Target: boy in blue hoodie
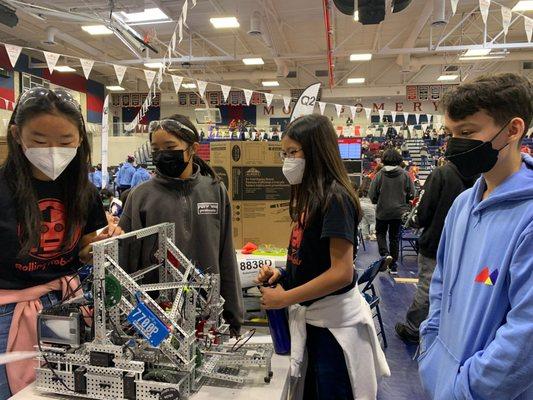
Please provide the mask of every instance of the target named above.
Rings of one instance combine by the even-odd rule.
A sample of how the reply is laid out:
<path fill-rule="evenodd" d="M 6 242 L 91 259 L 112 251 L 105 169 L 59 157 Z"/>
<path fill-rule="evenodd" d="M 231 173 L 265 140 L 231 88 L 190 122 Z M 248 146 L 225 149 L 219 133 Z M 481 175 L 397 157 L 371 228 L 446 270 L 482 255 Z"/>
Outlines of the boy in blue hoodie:
<path fill-rule="evenodd" d="M 445 400 L 482 399 L 490 400 L 533 399 L 533 158 L 520 152 L 520 144 L 531 123 L 533 115 L 533 84 L 525 77 L 513 73 L 481 77 L 470 83 L 461 85 L 447 94 L 443 100 L 446 130 L 454 136 L 448 142 L 446 157 L 453 162 L 463 176 L 482 175 L 475 185 L 457 198 L 447 216 L 437 255 L 437 264 L 430 288 L 430 312 L 427 320 L 422 322 L 419 367 L 422 384 L 432 399 Z"/>

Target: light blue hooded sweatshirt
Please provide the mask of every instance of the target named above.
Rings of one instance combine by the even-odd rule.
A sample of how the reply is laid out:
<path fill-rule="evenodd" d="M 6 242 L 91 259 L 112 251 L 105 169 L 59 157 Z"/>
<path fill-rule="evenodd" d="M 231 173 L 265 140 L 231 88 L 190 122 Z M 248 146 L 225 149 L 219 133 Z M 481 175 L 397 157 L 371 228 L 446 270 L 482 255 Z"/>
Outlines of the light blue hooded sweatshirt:
<path fill-rule="evenodd" d="M 437 264 L 430 288 L 430 309 L 428 319 L 421 324 L 421 354 L 419 358 L 419 371 L 423 387 L 434 400 L 456 400 L 471 399 L 482 400 L 533 399 L 533 158 L 523 154 L 521 169 L 503 182 L 485 200 L 481 201 L 486 185 L 482 176 L 472 188 L 462 193 L 455 201 L 447 216 L 437 255 Z"/>

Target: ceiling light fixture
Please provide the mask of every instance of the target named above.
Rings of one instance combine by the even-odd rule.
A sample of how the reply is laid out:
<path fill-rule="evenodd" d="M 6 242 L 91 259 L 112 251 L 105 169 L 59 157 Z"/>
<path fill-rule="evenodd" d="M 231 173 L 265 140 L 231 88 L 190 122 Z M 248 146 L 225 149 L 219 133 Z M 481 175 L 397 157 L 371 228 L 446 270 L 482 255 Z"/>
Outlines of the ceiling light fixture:
<path fill-rule="evenodd" d="M 512 8 L 512 11 L 517 11 L 515 12 L 522 11 L 533 11 L 533 0 L 520 0 L 522 1 L 518 1 L 516 5 Z"/>
<path fill-rule="evenodd" d="M 497 59 L 501 59 L 505 58 L 505 55 L 489 55 L 485 56 L 471 56 L 469 57 L 465 56 L 461 56 L 460 55 L 459 60 L 463 61 L 474 60 L 484 60 Z"/>
<path fill-rule="evenodd" d="M 368 61 L 372 59 L 372 54 L 368 53 L 361 53 L 357 54 L 351 54 L 350 57 L 350 61 Z"/>
<path fill-rule="evenodd" d="M 156 21 L 169 20 L 169 18 L 161 9 L 157 8 L 150 8 L 143 11 L 144 12 L 130 13 L 120 12 L 118 14 L 123 21 L 127 23 L 138 23 L 150 21 Z"/>
<path fill-rule="evenodd" d="M 265 87 L 275 87 L 279 86 L 279 82 L 277 81 L 263 81 L 262 84 Z"/>
<path fill-rule="evenodd" d="M 164 66 L 162 62 L 146 62 L 145 64 L 144 62 L 144 67 L 147 68 L 151 68 L 158 69 Z"/>
<path fill-rule="evenodd" d="M 196 88 L 196 84 L 192 83 L 186 83 L 182 84 L 182 87 L 188 89 L 192 89 Z"/>
<path fill-rule="evenodd" d="M 365 78 L 348 78 L 347 81 L 348 84 L 358 84 L 363 83 L 365 82 Z"/>
<path fill-rule="evenodd" d="M 113 86 L 106 86 L 106 90 L 107 89 L 111 91 L 123 91 L 126 90 L 122 87 L 120 86 L 115 86 L 111 85 Z"/>
<path fill-rule="evenodd" d="M 73 72 L 77 71 L 73 68 L 69 66 L 56 66 L 55 68 L 54 66 L 54 71 L 61 72 Z"/>
<path fill-rule="evenodd" d="M 440 75 L 437 80 L 440 81 L 452 81 L 457 79 L 458 77 L 458 75 Z"/>
<path fill-rule="evenodd" d="M 87 25 L 81 27 L 82 30 L 92 35 L 107 35 L 114 34 L 112 30 L 103 25 Z"/>
<path fill-rule="evenodd" d="M 232 28 L 236 28 L 240 27 L 240 25 L 236 17 L 224 17 L 220 18 L 210 18 L 210 21 L 213 26 L 217 29 Z"/>
<path fill-rule="evenodd" d="M 242 60 L 245 65 L 262 65 L 264 64 L 264 60 L 261 58 L 244 58 Z"/>
<path fill-rule="evenodd" d="M 488 55 L 491 51 L 491 49 L 469 49 L 462 55 L 467 57 L 474 56 L 484 56 Z"/>

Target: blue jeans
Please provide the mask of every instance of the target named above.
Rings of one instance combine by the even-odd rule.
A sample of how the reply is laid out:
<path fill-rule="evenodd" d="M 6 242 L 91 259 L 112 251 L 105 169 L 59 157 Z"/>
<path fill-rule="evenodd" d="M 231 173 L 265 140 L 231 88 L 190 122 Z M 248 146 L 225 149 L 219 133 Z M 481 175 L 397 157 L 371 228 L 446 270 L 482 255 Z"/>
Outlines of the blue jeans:
<path fill-rule="evenodd" d="M 331 332 L 326 328 L 321 328 L 309 325 L 306 325 L 307 331 L 307 337 L 306 346 L 308 357 L 308 364 L 305 381 L 304 396 L 304 400 L 353 400 L 353 396 L 351 384 L 347 369 L 343 351 Z"/>
<path fill-rule="evenodd" d="M 0 306 L 0 354 L 5 353 L 7 348 L 7 342 L 13 314 L 16 303 L 12 303 Z M 0 400 L 6 400 L 12 396 L 8 383 L 5 365 L 0 365 Z M 39 298 L 41 301 L 44 308 L 48 308 L 59 302 L 61 298 L 59 292 L 51 292 Z"/>

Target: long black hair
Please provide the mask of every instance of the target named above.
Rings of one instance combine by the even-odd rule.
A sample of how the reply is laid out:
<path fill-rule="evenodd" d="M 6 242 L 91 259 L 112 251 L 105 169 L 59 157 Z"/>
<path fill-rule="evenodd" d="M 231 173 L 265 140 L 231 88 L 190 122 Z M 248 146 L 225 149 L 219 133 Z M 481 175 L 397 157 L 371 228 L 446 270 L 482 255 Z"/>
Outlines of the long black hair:
<path fill-rule="evenodd" d="M 289 125 L 283 135 L 300 143 L 305 156 L 305 170 L 301 184 L 291 186 L 290 212 L 292 220 L 302 225 L 309 225 L 320 214 L 324 213 L 333 197 L 337 198 L 340 203 L 344 205 L 344 195 L 348 195 L 356 208 L 358 222 L 360 222 L 362 215 L 359 199 L 349 179 L 348 174 L 340 156 L 336 132 L 331 122 L 327 117 L 316 114 L 311 114 L 297 119 Z M 300 221 L 302 214 L 306 216 L 304 222 Z"/>
<path fill-rule="evenodd" d="M 175 114 L 161 120 L 172 120 L 176 121 L 190 129 L 192 131 L 190 132 L 184 129 L 171 129 L 166 126 L 161 128 L 168 133 L 185 142 L 189 145 L 193 145 L 195 143 L 200 143 L 200 136 L 196 128 L 189 118 L 183 115 Z M 194 153 L 193 158 L 193 162 L 199 166 L 200 170 L 200 174 L 207 176 L 211 176 L 214 182 L 221 182 L 220 178 L 216 173 L 201 157 Z M 154 131 L 150 131 L 149 137 L 151 143 Z"/>
<path fill-rule="evenodd" d="M 7 138 L 8 150 L 7 158 L 1 168 L 8 187 L 12 194 L 16 210 L 17 221 L 19 224 L 20 256 L 26 256 L 39 244 L 42 216 L 39 208 L 37 194 L 32 183 L 33 174 L 30 163 L 24 154 L 20 141 L 21 130 L 31 119 L 44 114 L 52 114 L 64 116 L 78 127 L 80 143 L 75 157 L 56 181 L 60 185 L 66 212 L 65 221 L 65 237 L 71 240 L 77 237 L 77 233 L 86 223 L 92 193 L 88 178 L 89 168 L 91 164 L 91 152 L 83 118 L 79 105 L 64 99 L 69 94 L 42 88 L 34 88 L 33 91 L 40 91 L 46 94 L 26 100 L 24 94 L 20 97 L 9 121 Z M 67 239 L 62 248 L 67 248 L 72 244 Z"/>

